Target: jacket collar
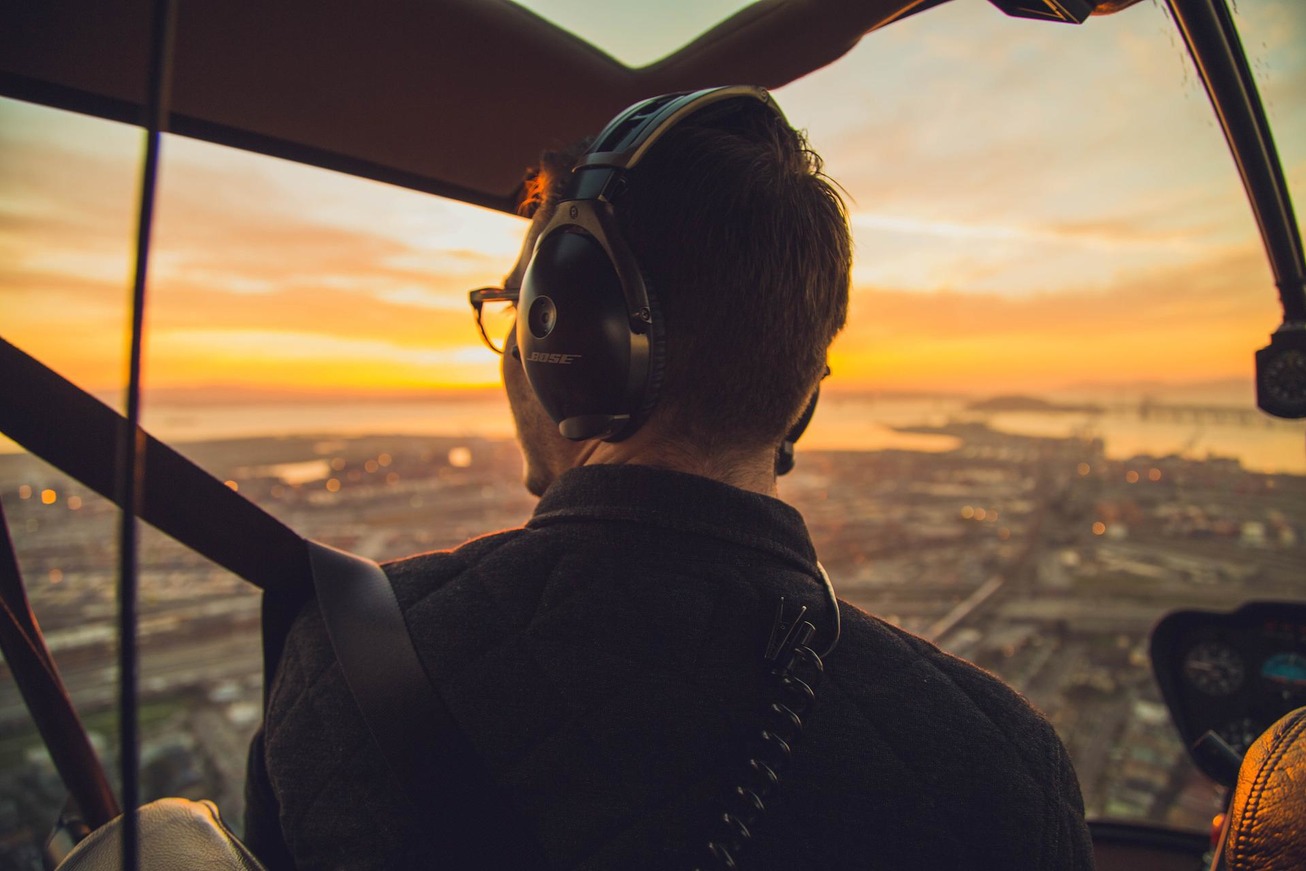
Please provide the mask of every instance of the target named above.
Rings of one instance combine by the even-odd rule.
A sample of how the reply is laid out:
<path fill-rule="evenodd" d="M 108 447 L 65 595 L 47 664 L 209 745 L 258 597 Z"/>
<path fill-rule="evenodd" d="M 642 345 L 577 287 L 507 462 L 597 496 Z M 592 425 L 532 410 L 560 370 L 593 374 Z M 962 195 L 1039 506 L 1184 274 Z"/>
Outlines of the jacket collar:
<path fill-rule="evenodd" d="M 538 504 L 528 528 L 582 520 L 623 521 L 706 535 L 767 552 L 794 564 L 804 572 L 815 572 L 816 554 L 800 512 L 780 500 L 703 477 L 640 465 L 594 465 L 568 470 L 549 487 Z"/>

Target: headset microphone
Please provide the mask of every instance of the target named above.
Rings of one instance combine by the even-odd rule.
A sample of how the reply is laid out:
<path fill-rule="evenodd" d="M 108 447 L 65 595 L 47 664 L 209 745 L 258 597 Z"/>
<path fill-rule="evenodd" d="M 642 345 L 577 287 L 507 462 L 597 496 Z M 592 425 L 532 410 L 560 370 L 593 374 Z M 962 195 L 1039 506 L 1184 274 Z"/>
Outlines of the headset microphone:
<path fill-rule="evenodd" d="M 775 472 L 777 476 L 784 476 L 794 469 L 795 462 L 795 444 L 808 427 L 814 415 L 820 393 L 819 382 L 801 415 L 786 435 L 778 447 L 775 460 Z M 828 377 L 831 371 L 827 364 L 821 379 Z"/>

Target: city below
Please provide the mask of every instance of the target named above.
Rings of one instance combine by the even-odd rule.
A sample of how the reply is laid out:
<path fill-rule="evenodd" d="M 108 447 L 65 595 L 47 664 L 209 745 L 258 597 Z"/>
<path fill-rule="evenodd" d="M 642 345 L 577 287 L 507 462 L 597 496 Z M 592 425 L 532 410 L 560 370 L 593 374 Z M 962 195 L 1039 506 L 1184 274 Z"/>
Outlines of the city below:
<path fill-rule="evenodd" d="M 1000 433 L 976 422 L 902 429 L 954 438 L 959 447 L 945 451 L 799 451 L 796 471 L 781 481 L 781 496 L 803 512 L 823 563 L 842 598 L 1004 678 L 1050 718 L 1071 752 L 1091 817 L 1133 819 L 1204 831 L 1223 794 L 1189 763 L 1154 684 L 1148 659 L 1148 631 L 1160 616 L 1176 607 L 1228 611 L 1245 600 L 1302 599 L 1301 568 L 1306 562 L 1306 476 L 1248 472 L 1235 459 L 1162 457 L 1108 458 L 1101 439 L 1033 437 Z M 535 502 L 521 487 L 521 456 L 508 439 L 401 436 L 255 438 L 178 445 L 185 454 L 304 535 L 378 560 L 449 547 L 486 532 L 522 524 Z M 246 746 L 261 717 L 259 598 L 254 588 L 151 529 L 141 533 L 142 780 L 146 796 L 179 795 L 214 799 L 233 828 L 240 827 Z M 35 457 L 0 455 L 0 492 L 32 605 L 84 722 L 111 770 L 116 764 L 115 594 L 117 510 Z M 0 671 L 0 868 L 38 868 L 39 847 L 66 796 L 7 669 Z"/>

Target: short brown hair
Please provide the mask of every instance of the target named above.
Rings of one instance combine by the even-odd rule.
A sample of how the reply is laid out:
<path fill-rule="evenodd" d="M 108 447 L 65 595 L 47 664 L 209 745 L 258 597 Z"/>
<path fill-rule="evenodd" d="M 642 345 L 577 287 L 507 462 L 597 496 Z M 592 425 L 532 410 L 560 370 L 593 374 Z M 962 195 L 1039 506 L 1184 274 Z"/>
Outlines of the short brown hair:
<path fill-rule="evenodd" d="M 614 206 L 619 226 L 640 264 L 665 324 L 666 363 L 658 405 L 652 415 L 666 436 L 706 450 L 776 445 L 796 420 L 824 371 L 828 346 L 846 320 L 851 264 L 851 243 L 844 203 L 804 138 L 772 110 L 752 100 L 730 100 L 704 108 L 668 131 L 630 173 L 628 186 Z M 526 211 L 552 210 L 583 147 L 544 154 L 535 182 L 527 185 Z"/>

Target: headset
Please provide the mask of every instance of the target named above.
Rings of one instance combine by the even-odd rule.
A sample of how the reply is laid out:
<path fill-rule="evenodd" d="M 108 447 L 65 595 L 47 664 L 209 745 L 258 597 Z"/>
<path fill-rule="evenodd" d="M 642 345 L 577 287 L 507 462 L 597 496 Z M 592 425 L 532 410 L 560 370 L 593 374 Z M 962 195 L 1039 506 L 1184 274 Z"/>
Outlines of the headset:
<path fill-rule="evenodd" d="M 729 86 L 657 96 L 629 107 L 609 122 L 575 166 L 550 220 L 541 231 L 520 292 L 515 340 L 528 382 L 563 436 L 572 440 L 600 439 L 616 442 L 631 436 L 650 417 L 658 399 L 665 353 L 665 338 L 656 296 L 617 225 L 613 208 L 627 184 L 627 177 L 652 146 L 680 121 L 708 106 L 728 100 L 756 101 L 784 118 L 766 90 L 755 86 Z M 816 393 L 777 451 L 777 474 L 785 474 L 793 465 L 793 445 L 811 419 L 817 397 Z"/>

